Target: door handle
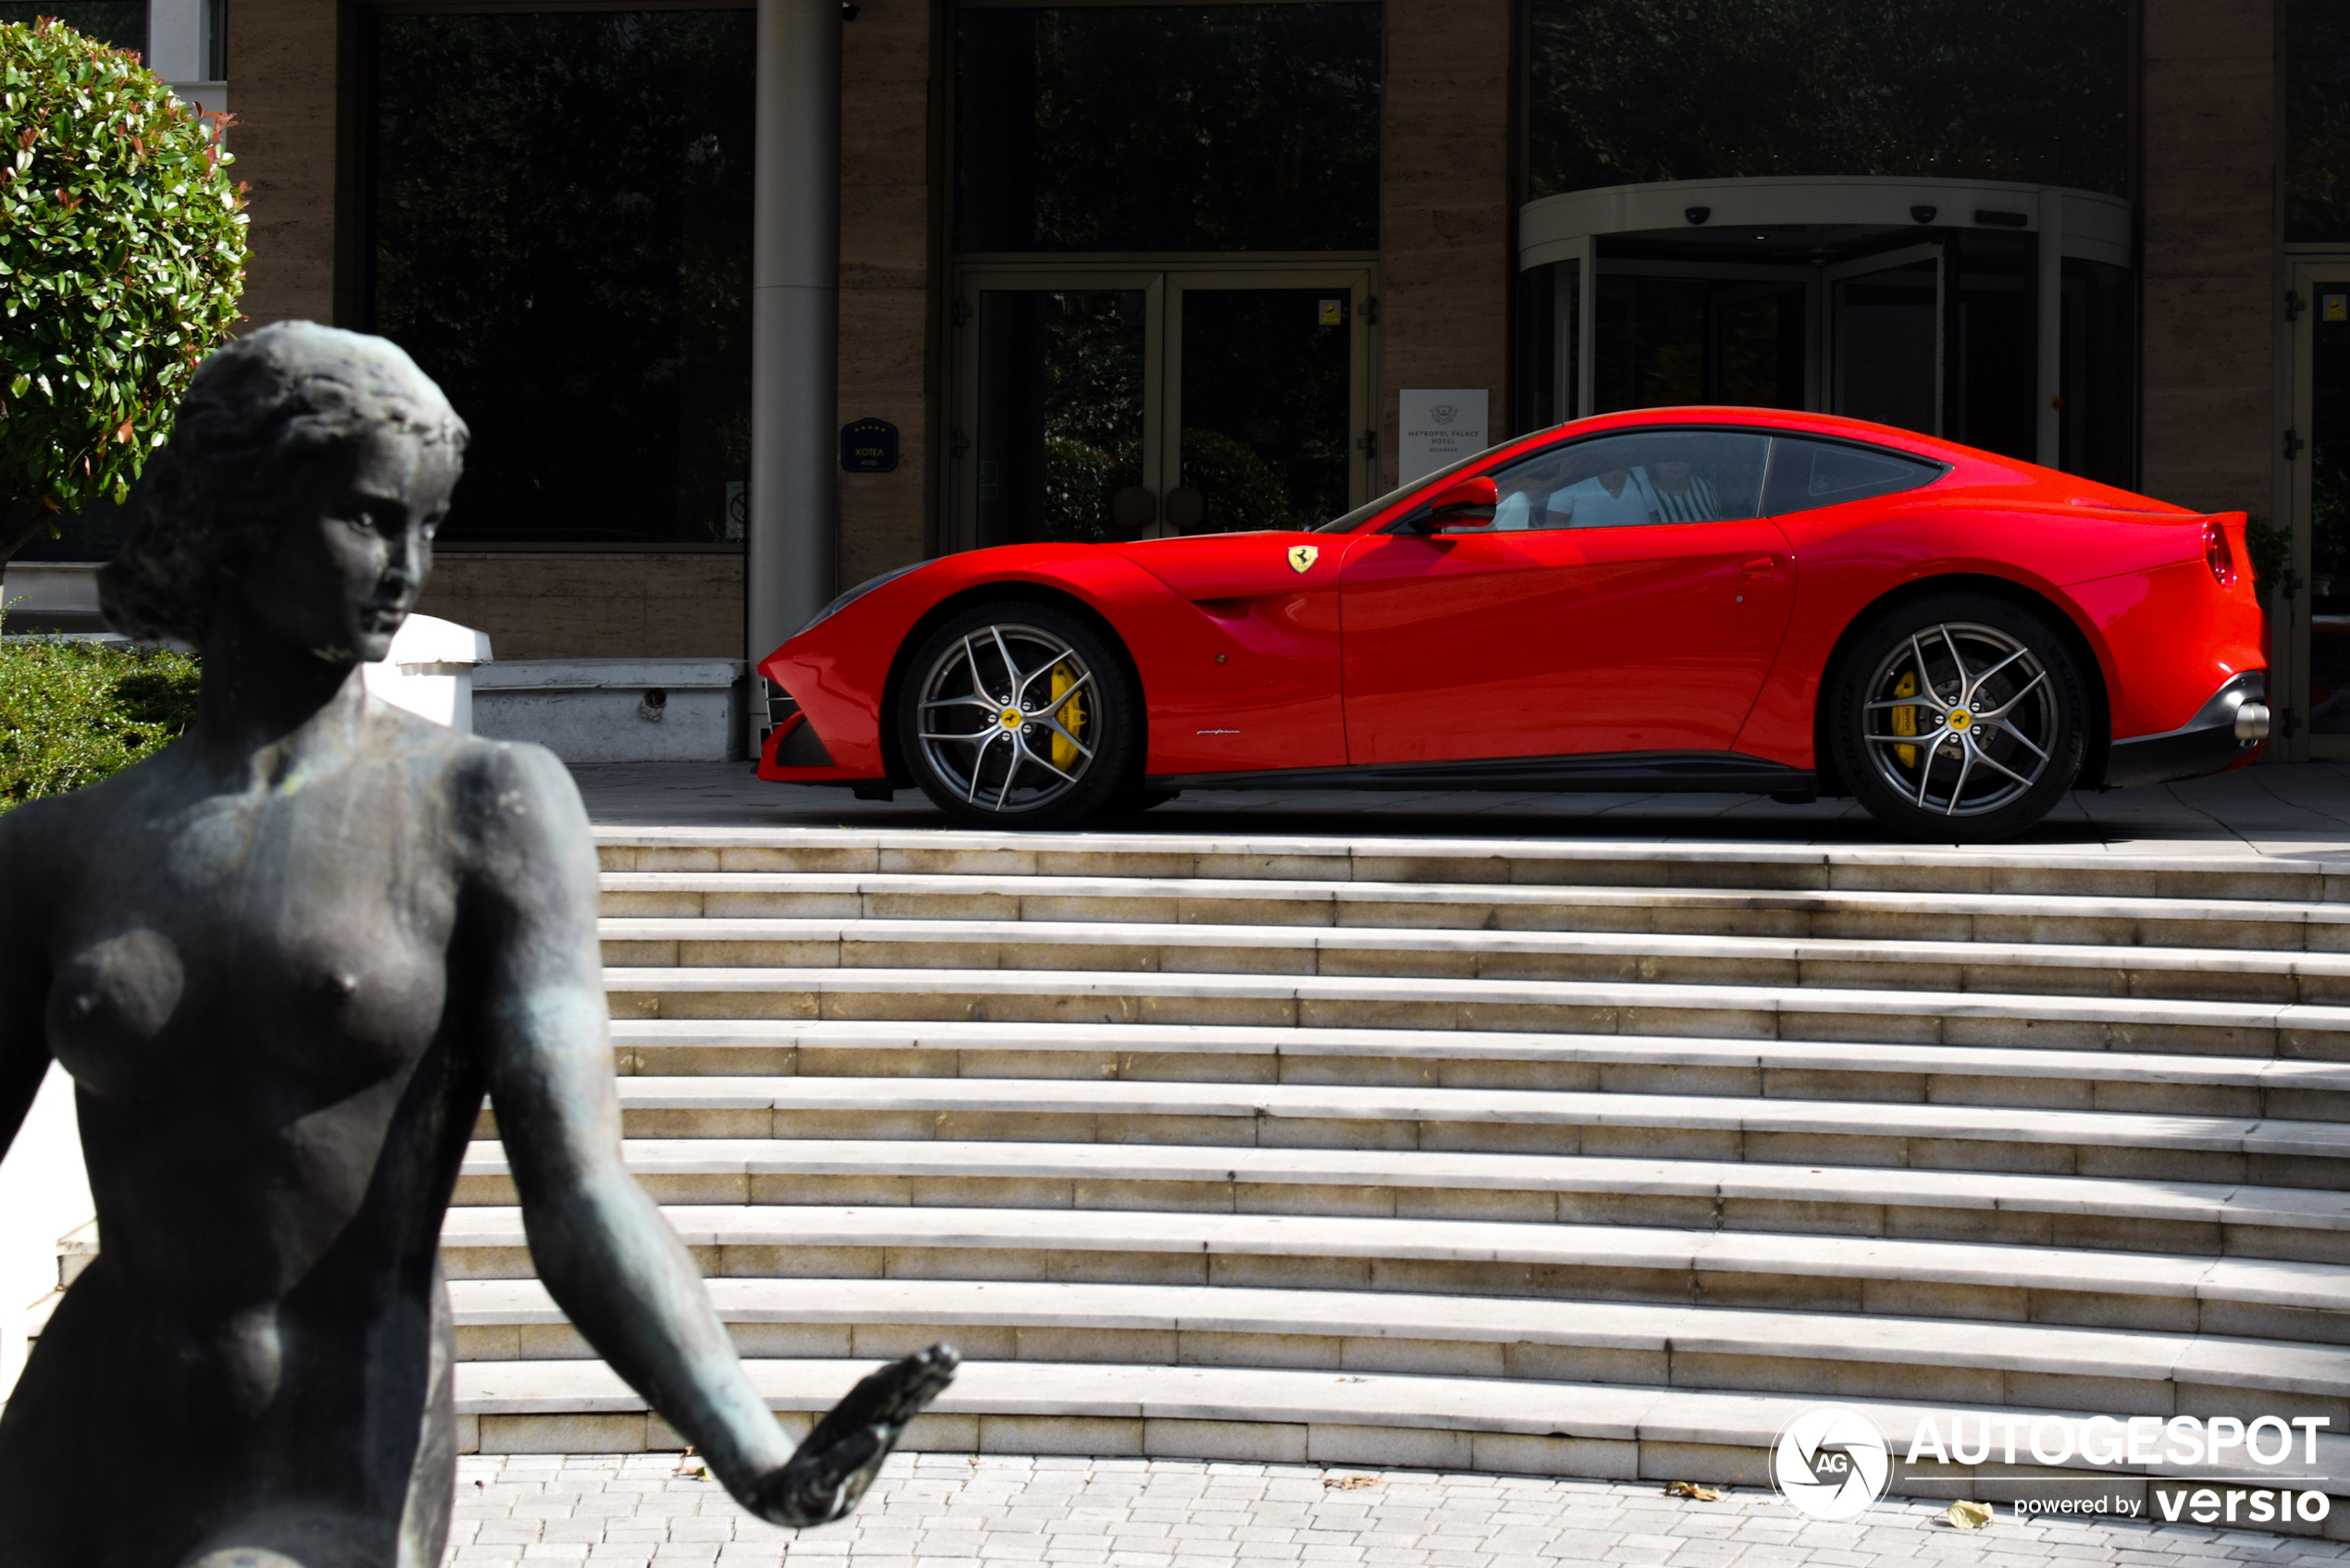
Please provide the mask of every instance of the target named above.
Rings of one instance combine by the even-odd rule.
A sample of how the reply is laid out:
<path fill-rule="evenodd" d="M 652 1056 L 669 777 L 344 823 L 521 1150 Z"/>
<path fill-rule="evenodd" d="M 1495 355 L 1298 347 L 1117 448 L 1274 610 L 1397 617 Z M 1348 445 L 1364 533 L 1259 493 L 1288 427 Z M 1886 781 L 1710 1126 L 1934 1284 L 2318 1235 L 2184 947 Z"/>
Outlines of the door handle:
<path fill-rule="evenodd" d="M 1738 569 L 1740 574 L 1750 578 L 1774 579 L 1777 574 L 1777 562 L 1775 557 L 1766 555 L 1754 558 L 1742 563 Z"/>

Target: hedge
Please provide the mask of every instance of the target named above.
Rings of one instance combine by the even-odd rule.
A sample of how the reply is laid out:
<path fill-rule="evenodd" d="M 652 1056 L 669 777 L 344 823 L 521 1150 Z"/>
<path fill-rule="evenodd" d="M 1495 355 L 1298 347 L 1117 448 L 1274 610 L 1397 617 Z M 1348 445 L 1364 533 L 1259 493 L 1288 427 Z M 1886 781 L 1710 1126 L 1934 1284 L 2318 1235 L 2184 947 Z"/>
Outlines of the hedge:
<path fill-rule="evenodd" d="M 181 734 L 195 719 L 199 661 L 189 654 L 155 648 L 41 637 L 17 637 L 0 641 L 0 813 L 29 799 L 89 786 L 150 754 Z"/>

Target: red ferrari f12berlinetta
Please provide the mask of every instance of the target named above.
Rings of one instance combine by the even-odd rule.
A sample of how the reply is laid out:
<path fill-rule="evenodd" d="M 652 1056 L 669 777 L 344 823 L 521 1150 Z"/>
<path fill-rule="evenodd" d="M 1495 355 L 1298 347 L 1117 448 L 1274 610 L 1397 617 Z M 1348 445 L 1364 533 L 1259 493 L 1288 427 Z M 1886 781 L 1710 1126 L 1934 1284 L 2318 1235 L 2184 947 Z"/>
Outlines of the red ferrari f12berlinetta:
<path fill-rule="evenodd" d="M 1507 442 L 1312 529 L 998 548 L 946 556 L 880 576 L 845 594 L 758 666 L 785 700 L 761 751 L 761 778 L 880 790 L 914 786 L 966 825 L 1059 828 L 1203 786 L 1757 792 L 1785 798 L 1850 795 L 1893 832 L 1923 841 L 1994 841 L 2032 826 L 2069 790 L 2144 784 L 2215 772 L 2248 759 L 2268 732 L 2267 661 L 2240 513 L 2208 515 L 1947 441 L 1837 417 L 1746 408 L 1664 408 L 1587 419 Z"/>

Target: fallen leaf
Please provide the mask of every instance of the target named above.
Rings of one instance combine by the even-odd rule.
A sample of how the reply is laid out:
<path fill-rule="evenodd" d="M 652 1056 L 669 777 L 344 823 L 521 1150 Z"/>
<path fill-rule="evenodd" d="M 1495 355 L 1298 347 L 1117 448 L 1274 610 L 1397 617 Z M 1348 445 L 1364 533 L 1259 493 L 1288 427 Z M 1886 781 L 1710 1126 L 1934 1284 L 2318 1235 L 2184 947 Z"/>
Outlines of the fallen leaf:
<path fill-rule="evenodd" d="M 1721 1488 L 1685 1481 L 1676 1481 L 1667 1485 L 1664 1489 L 1665 1495 L 1708 1502 L 1719 1500 L 1723 1494 Z"/>
<path fill-rule="evenodd" d="M 1346 1491 L 1359 1489 L 1379 1485 L 1380 1479 L 1374 1475 L 1355 1474 L 1340 1476 L 1324 1476 L 1322 1483 L 1326 1488 Z"/>
<path fill-rule="evenodd" d="M 1970 1531 L 1985 1527 L 1994 1520 L 1994 1509 L 1991 1504 L 1968 1500 L 1960 1500 L 1952 1503 L 1945 1512 L 1943 1517 L 1954 1528 Z"/>

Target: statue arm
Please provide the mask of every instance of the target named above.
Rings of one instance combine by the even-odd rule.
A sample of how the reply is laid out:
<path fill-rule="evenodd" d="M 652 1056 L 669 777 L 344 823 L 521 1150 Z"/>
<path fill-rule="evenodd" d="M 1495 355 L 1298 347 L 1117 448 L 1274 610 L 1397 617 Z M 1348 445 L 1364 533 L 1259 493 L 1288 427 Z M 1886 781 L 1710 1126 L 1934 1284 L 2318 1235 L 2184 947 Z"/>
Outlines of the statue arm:
<path fill-rule="evenodd" d="M 16 891 L 36 888 L 41 882 L 23 862 L 29 854 L 21 832 L 10 833 L 6 819 L 0 819 L 0 887 L 12 891 L 0 900 L 0 1158 L 8 1151 L 43 1080 L 51 1057 L 46 1040 L 44 1016 L 48 977 L 43 957 L 43 917 L 34 901 Z"/>
<path fill-rule="evenodd" d="M 481 1006 L 489 1091 L 519 1197 L 534 1264 L 551 1294 L 600 1354 L 704 1456 L 713 1474 L 755 1514 L 774 1523 L 805 1526 L 838 1518 L 853 1508 L 908 1424 L 952 1379 L 958 1354 L 943 1345 L 891 1364 L 860 1381 L 795 1451 L 745 1375 L 689 1254 L 621 1163 L 619 1115 L 596 929 L 598 870 L 588 821 L 569 776 L 551 755 L 533 747 L 491 749 L 468 784 L 464 816 L 476 859 L 468 927 L 486 970 Z"/>
<path fill-rule="evenodd" d="M 714 1474 L 737 1492 L 788 1459 L 792 1445 L 748 1380 L 687 1252 L 621 1162 L 619 1113 L 596 932 L 598 871 L 588 822 L 572 782 L 553 756 L 532 747 L 490 750 L 466 783 L 463 812 L 476 863 L 467 912 L 481 973 L 480 1022 L 490 1096 L 519 1196 L 534 1264 L 556 1301 L 606 1361 L 705 1456 Z"/>

